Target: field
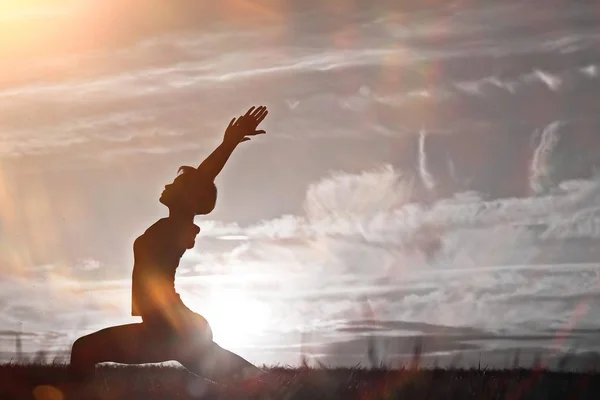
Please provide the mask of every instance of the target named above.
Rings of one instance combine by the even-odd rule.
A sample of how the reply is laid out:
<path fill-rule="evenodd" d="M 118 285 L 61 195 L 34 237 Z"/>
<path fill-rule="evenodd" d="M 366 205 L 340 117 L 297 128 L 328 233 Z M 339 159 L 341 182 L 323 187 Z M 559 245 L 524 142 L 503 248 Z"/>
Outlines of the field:
<path fill-rule="evenodd" d="M 385 399 L 504 399 L 508 400 L 527 399 L 600 399 L 600 375 L 596 373 L 552 372 L 540 369 L 489 370 L 479 368 L 466 370 L 456 369 L 439 369 L 425 370 L 406 368 L 397 370 L 381 369 L 351 368 L 345 369 L 271 368 L 262 388 L 224 388 L 190 375 L 183 369 L 174 367 L 102 365 L 98 367 L 96 380 L 84 391 L 66 397 L 56 388 L 65 377 L 66 370 L 64 364 L 34 365 L 5 364 L 0 366 L 0 399 L 68 400 L 73 399 L 131 400 L 236 399 L 272 399 L 293 400 L 344 399 L 370 400 Z"/>

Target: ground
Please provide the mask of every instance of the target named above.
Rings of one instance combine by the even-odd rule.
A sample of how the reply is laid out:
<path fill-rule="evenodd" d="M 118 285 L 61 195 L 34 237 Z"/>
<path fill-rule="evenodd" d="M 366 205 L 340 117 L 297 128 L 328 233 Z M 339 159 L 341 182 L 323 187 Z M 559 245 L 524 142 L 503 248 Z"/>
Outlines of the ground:
<path fill-rule="evenodd" d="M 261 387 L 221 387 L 191 375 L 184 370 L 176 367 L 102 365 L 98 367 L 95 381 L 84 391 L 65 396 L 59 389 L 66 372 L 65 365 L 28 365 L 6 364 L 0 366 L 0 399 L 39 400 L 99 399 L 104 400 L 124 399 L 128 400 L 249 399 L 305 400 L 336 399 L 376 400 L 383 399 L 500 399 L 504 400 L 531 399 L 600 399 L 600 374 L 519 369 L 515 370 L 489 370 L 480 368 L 467 370 L 451 369 L 420 370 L 407 368 L 398 370 L 355 368 L 342 369 L 270 368 L 267 377 Z"/>

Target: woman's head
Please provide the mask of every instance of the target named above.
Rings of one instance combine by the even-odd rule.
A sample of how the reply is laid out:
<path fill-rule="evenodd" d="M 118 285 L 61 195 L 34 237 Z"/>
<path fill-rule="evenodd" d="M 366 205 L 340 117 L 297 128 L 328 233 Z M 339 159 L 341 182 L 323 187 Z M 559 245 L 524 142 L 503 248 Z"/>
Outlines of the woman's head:
<path fill-rule="evenodd" d="M 165 190 L 162 193 L 159 201 L 166 206 L 173 212 L 197 215 L 204 215 L 210 213 L 215 207 L 217 195 L 217 189 L 213 181 L 208 181 L 202 177 L 196 168 L 188 166 L 181 166 L 178 171 L 178 175 L 173 182 L 165 186 Z"/>

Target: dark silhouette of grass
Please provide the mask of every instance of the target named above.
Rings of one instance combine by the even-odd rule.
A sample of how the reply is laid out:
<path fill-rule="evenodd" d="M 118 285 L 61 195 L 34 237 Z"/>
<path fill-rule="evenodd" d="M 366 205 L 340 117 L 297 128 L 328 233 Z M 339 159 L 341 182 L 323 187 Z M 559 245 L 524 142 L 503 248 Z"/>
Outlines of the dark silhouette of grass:
<path fill-rule="evenodd" d="M 0 399 L 40 400 L 89 399 L 131 400 L 170 399 L 174 400 L 193 399 L 248 399 L 253 398 L 297 400 L 340 399 L 485 399 L 511 400 L 522 399 L 600 399 L 600 373 L 556 372 L 538 369 L 489 370 L 485 368 L 469 369 L 442 369 L 422 370 L 411 367 L 393 370 L 385 368 L 292 368 L 278 367 L 270 369 L 263 387 L 251 393 L 239 387 L 229 388 L 220 387 L 190 374 L 182 368 L 158 366 L 137 366 L 99 365 L 96 378 L 85 393 L 79 392 L 70 397 L 64 397 L 55 389 L 65 379 L 67 367 L 63 364 L 0 364 Z"/>
<path fill-rule="evenodd" d="M 571 361 L 577 357 L 576 348 L 571 349 L 558 359 L 557 370 L 551 371 L 541 362 L 541 354 L 535 354 L 530 368 L 520 368 L 520 350 L 514 352 L 510 369 L 490 369 L 479 362 L 477 368 L 460 368 L 462 354 L 457 352 L 447 368 L 439 368 L 435 359 L 432 369 L 422 369 L 423 343 L 417 340 L 406 366 L 394 369 L 386 365 L 376 353 L 375 341 L 367 340 L 367 355 L 371 367 L 331 368 L 317 360 L 313 360 L 318 368 L 311 367 L 307 356 L 303 354 L 300 367 L 264 367 L 269 373 L 260 385 L 225 387 L 195 376 L 180 367 L 153 365 L 130 365 L 105 364 L 97 366 L 95 379 L 85 390 L 70 393 L 63 389 L 68 374 L 64 356 L 48 363 L 48 354 L 40 350 L 31 359 L 0 364 L 0 400 L 88 400 L 141 400 L 244 399 L 301 400 L 340 399 L 346 400 L 477 399 L 511 400 L 600 399 L 600 362 L 595 358 L 576 364 L 575 369 L 567 370 Z"/>

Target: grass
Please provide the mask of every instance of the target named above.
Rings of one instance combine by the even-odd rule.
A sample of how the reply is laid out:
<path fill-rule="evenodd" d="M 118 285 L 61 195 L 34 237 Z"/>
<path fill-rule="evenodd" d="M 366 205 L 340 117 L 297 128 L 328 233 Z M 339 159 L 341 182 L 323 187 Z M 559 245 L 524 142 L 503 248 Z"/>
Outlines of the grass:
<path fill-rule="evenodd" d="M 87 390 L 66 398 L 55 387 L 66 377 L 66 366 L 61 364 L 0 364 L 0 399 L 39 400 L 99 399 L 106 400 L 123 399 L 127 400 L 250 399 L 312 400 L 327 399 L 371 400 L 388 399 L 500 399 L 504 400 L 531 399 L 600 399 L 600 373 L 555 372 L 539 369 L 490 370 L 484 369 L 440 369 L 424 370 L 409 368 L 398 369 L 372 368 L 341 368 L 337 369 L 317 368 L 271 368 L 264 387 L 252 394 L 241 388 L 222 388 L 189 374 L 184 370 L 177 367 L 101 365 L 97 368 L 96 379 Z"/>

